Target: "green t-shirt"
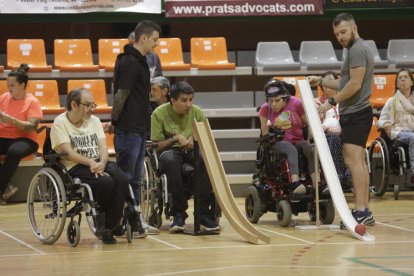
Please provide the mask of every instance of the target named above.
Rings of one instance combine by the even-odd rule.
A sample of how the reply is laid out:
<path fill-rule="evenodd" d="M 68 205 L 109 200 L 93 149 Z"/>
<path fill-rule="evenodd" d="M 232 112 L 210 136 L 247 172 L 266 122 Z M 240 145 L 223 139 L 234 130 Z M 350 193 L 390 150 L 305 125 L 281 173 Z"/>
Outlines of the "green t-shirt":
<path fill-rule="evenodd" d="M 192 123 L 195 118 L 198 123 L 205 120 L 204 114 L 201 109 L 197 105 L 193 105 L 188 115 L 182 115 L 175 113 L 170 103 L 165 103 L 154 110 L 151 117 L 151 140 L 156 141 L 162 141 L 172 137 L 177 134 L 181 134 L 187 138 L 192 135 Z"/>

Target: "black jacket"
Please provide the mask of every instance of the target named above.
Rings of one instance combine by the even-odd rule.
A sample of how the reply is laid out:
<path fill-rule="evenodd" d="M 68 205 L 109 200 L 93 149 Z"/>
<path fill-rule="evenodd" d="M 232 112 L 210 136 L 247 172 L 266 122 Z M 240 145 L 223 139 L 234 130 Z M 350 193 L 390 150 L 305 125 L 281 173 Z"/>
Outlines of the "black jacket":
<path fill-rule="evenodd" d="M 149 107 L 150 103 L 149 99 L 150 87 L 150 71 L 145 57 L 135 48 L 131 45 L 127 44 L 124 48 L 124 53 L 118 55 L 116 60 L 113 79 L 114 87 L 114 96 L 119 89 L 129 90 L 130 94 L 125 103 L 119 118 L 116 122 L 112 121 L 115 126 L 115 128 L 126 132 L 144 134 L 148 131 L 150 124 L 150 112 Z"/>

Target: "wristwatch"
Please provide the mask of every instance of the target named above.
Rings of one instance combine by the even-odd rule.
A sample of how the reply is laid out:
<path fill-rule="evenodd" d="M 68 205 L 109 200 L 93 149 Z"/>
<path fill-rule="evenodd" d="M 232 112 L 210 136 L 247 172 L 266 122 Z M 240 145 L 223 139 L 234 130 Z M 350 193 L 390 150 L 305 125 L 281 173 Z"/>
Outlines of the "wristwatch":
<path fill-rule="evenodd" d="M 328 99 L 328 103 L 332 106 L 336 106 L 337 104 L 337 103 L 333 97 L 332 97 Z"/>

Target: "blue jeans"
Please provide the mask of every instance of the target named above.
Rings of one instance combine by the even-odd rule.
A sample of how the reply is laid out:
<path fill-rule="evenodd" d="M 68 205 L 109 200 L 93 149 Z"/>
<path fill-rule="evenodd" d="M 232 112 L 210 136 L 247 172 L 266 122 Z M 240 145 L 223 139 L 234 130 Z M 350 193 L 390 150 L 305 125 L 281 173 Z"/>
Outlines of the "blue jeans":
<path fill-rule="evenodd" d="M 124 171 L 128 178 L 133 191 L 137 206 L 140 202 L 140 185 L 144 167 L 143 165 L 146 149 L 146 145 L 147 133 L 143 134 L 135 133 L 125 132 L 121 130 L 115 129 L 114 141 L 114 145 L 117 156 L 117 165 Z"/>
<path fill-rule="evenodd" d="M 414 174 L 414 132 L 412 132 L 408 130 L 402 130 L 398 135 L 396 138 L 396 139 L 406 145 L 408 145 L 409 153 L 410 165 L 411 169 L 411 173 Z"/>

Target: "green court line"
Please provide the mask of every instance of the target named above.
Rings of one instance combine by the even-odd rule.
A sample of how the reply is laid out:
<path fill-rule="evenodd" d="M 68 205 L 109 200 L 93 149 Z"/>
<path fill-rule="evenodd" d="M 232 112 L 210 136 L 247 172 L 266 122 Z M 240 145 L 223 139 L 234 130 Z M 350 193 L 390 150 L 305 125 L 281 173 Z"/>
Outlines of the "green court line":
<path fill-rule="evenodd" d="M 412 274 L 407 273 L 403 272 L 393 269 L 387 268 L 383 266 L 375 264 L 370 262 L 364 261 L 361 259 L 410 259 L 414 258 L 414 256 L 380 256 L 376 257 L 370 256 L 372 257 L 367 257 L 349 258 L 345 258 L 345 259 L 355 263 L 361 264 L 372 268 L 376 268 L 382 271 L 391 273 L 395 275 L 404 276 L 411 276 Z"/>

